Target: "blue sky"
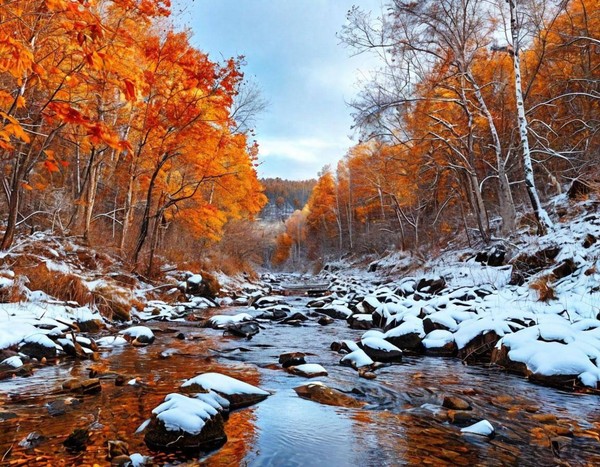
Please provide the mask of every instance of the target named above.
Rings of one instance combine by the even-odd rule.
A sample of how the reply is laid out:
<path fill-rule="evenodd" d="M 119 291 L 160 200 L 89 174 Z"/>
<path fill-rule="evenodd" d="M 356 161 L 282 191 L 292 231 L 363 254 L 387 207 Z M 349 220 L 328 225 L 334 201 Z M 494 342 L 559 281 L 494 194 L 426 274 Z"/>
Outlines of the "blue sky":
<path fill-rule="evenodd" d="M 342 46 L 336 36 L 344 23 L 347 10 L 355 4 L 368 10 L 379 11 L 380 0 L 197 0 L 189 1 L 177 0 L 174 6 L 175 15 L 184 6 L 184 11 L 178 18 L 192 28 L 194 45 L 206 52 L 215 60 L 241 55 L 246 56 L 245 74 L 258 83 L 269 105 L 256 124 L 257 139 L 261 148 L 259 176 L 304 179 L 316 177 L 324 165 L 336 163 L 353 144 L 350 111 L 346 104 L 357 92 L 356 83 L 361 73 L 369 72 L 367 56 L 351 57 L 349 50 Z"/>

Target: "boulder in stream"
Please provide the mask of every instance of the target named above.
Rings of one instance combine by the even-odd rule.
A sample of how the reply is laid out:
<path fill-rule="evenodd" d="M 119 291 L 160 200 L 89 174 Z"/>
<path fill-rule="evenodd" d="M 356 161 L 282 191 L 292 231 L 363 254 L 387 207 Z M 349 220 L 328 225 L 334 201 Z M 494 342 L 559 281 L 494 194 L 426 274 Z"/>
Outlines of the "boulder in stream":
<path fill-rule="evenodd" d="M 183 391 L 192 393 L 213 391 L 219 394 L 229 401 L 232 410 L 252 405 L 265 399 L 271 394 L 259 388 L 226 375 L 211 372 L 202 374 L 185 381 L 181 386 Z"/>
<path fill-rule="evenodd" d="M 144 440 L 150 449 L 161 451 L 173 451 L 178 450 L 197 453 L 214 449 L 223 445 L 227 439 L 224 429 L 224 421 L 217 409 L 204 401 L 179 394 L 170 394 L 165 397 L 165 401 L 152 411 L 152 417 L 145 429 Z"/>
<path fill-rule="evenodd" d="M 305 354 L 301 352 L 290 352 L 279 355 L 279 363 L 285 368 L 292 366 L 302 365 L 306 363 Z"/>
<path fill-rule="evenodd" d="M 372 360 L 385 363 L 398 363 L 402 361 L 402 350 L 384 339 L 379 337 L 364 337 L 358 345 Z"/>
<path fill-rule="evenodd" d="M 296 366 L 291 366 L 287 368 L 288 372 L 295 375 L 302 376 L 310 378 L 322 376 L 327 376 L 328 374 L 325 368 L 318 364 L 304 364 Z"/>

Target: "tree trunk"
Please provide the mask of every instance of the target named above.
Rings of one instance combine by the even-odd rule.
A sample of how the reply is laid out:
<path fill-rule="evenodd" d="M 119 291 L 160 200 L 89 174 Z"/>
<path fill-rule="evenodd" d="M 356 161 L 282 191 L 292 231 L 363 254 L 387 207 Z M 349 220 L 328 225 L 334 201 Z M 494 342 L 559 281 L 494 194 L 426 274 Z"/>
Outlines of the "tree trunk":
<path fill-rule="evenodd" d="M 538 233 L 542 235 L 552 228 L 553 224 L 548 214 L 542 206 L 535 184 L 534 175 L 528 138 L 528 123 L 525 112 L 520 65 L 520 50 L 519 37 L 520 27 L 518 15 L 518 0 L 509 0 L 511 34 L 513 46 L 513 55 L 514 83 L 519 131 L 520 138 L 522 149 L 522 160 L 524 171 L 526 187 L 538 226 Z"/>
<path fill-rule="evenodd" d="M 502 233 L 507 234 L 512 233 L 516 226 L 516 211 L 508 178 L 506 172 L 505 161 L 502 152 L 502 148 L 500 140 L 493 117 L 488 108 L 479 86 L 470 72 L 466 75 L 468 80 L 473 86 L 475 95 L 481 111 L 487 120 L 492 138 L 496 161 L 496 165 L 499 182 L 499 186 L 498 198 L 500 215 L 502 218 Z"/>

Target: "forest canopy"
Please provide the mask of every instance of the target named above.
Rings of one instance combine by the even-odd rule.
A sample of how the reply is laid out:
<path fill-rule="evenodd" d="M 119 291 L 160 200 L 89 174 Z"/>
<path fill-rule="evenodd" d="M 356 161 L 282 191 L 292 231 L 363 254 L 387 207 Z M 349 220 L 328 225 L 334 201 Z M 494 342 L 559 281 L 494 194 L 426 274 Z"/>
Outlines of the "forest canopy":
<path fill-rule="evenodd" d="M 185 233 L 186 237 L 200 243 L 218 240 L 229 220 L 252 218 L 266 202 L 255 170 L 258 148 L 246 126 L 236 120 L 236 97 L 243 82 L 243 57 L 216 62 L 191 44 L 189 32 L 178 30 L 168 19 L 171 2 L 140 0 L 16 0 L 0 4 L 0 166 L 4 196 L 2 202 L 5 229 L 0 248 L 9 249 L 19 229 L 51 228 L 61 235 L 81 235 L 85 241 L 114 249 L 141 271 L 151 272 L 156 253 Z"/>

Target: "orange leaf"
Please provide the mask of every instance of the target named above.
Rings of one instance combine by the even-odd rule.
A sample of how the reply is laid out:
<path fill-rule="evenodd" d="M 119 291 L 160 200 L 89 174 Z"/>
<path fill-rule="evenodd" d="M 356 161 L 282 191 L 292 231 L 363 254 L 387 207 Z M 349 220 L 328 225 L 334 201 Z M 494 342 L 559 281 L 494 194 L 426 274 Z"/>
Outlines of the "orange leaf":
<path fill-rule="evenodd" d="M 59 170 L 59 168 L 57 164 L 52 161 L 48 160 L 46 160 L 45 162 L 44 160 L 44 165 L 49 172 L 58 172 Z"/>
<path fill-rule="evenodd" d="M 125 89 L 125 96 L 128 101 L 131 101 L 135 100 L 136 94 L 135 86 L 133 82 L 132 81 L 128 79 L 124 79 Z"/>
<path fill-rule="evenodd" d="M 33 190 L 33 187 L 29 184 L 25 182 L 22 182 L 21 184 L 24 189 L 31 191 Z"/>

